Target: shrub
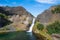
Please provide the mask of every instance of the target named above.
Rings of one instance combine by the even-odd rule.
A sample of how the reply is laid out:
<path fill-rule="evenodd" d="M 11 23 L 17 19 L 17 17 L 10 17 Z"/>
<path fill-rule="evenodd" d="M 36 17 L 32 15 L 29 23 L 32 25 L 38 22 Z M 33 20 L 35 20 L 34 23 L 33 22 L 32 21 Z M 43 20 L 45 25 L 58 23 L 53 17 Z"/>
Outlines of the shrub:
<path fill-rule="evenodd" d="M 0 13 L 0 27 L 3 27 L 10 24 L 11 23 L 13 23 L 11 21 L 7 19 L 9 17 L 4 14 Z"/>
<path fill-rule="evenodd" d="M 60 13 L 60 6 L 55 6 L 57 7 L 53 10 L 51 10 L 53 14 L 58 13 Z"/>
<path fill-rule="evenodd" d="M 4 14 L 0 13 L 0 17 L 3 18 L 7 18 L 9 17 Z"/>
<path fill-rule="evenodd" d="M 49 34 L 56 33 L 60 33 L 60 22 L 56 21 L 55 22 L 47 26 L 47 29 Z"/>
<path fill-rule="evenodd" d="M 36 24 L 38 25 L 36 25 L 38 30 L 43 30 L 44 27 L 45 26 L 39 23 Z"/>

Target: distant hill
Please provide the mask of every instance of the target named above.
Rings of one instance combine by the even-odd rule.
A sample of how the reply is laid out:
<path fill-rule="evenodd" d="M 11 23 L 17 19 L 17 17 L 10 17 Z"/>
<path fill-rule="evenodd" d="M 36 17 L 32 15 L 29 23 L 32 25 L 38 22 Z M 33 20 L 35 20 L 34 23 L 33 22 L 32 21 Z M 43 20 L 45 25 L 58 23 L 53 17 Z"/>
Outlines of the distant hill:
<path fill-rule="evenodd" d="M 32 15 L 30 14 L 32 13 L 30 13 L 24 8 L 22 6 L 14 7 L 5 6 L 4 8 L 4 6 L 0 6 L 0 20 L 1 18 L 0 23 L 0 27 L 4 27 L 5 26 L 9 29 L 10 29 L 14 30 L 12 29 L 16 30 L 14 29 L 21 30 L 28 30 L 28 29 L 31 24 L 32 20 L 34 16 Z M 7 22 L 9 21 L 9 25 Z M 4 21 L 7 20 L 8 20 L 8 21 Z M 4 18 L 3 19 L 3 17 L 4 17 Z M 2 24 L 2 22 L 3 22 L 3 23 Z M 11 22 L 11 23 L 10 24 L 10 22 Z"/>

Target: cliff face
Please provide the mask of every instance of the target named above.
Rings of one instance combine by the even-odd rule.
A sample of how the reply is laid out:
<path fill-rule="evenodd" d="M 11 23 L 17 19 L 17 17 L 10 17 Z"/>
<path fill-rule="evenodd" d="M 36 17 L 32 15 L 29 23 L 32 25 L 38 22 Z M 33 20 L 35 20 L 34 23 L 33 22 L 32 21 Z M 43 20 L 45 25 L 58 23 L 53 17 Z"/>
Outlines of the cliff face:
<path fill-rule="evenodd" d="M 33 27 L 33 31 L 36 35 L 38 40 L 60 40 L 60 30 L 59 32 L 60 28 L 60 5 L 55 5 L 57 6 L 53 6 L 46 10 L 42 13 L 38 15 L 36 19 L 35 26 Z"/>
<path fill-rule="evenodd" d="M 54 6 L 44 11 L 42 14 L 38 15 L 36 19 L 38 19 L 36 20 L 43 24 L 45 24 L 45 25 L 55 21 L 60 20 L 60 12 L 58 13 L 59 12 L 55 13 L 51 12 L 55 9 L 56 9 L 56 6 Z M 55 10 L 55 12 L 56 12 L 56 11 Z"/>
<path fill-rule="evenodd" d="M 0 27 L 4 27 L 4 25 L 6 26 L 6 28 L 11 29 L 13 30 L 14 29 L 14 30 L 28 30 L 29 26 L 30 26 L 33 18 L 33 15 L 30 14 L 25 8 L 23 8 L 24 7 L 18 6 L 18 7 L 8 7 L 8 6 L 7 7 L 0 7 L 0 13 L 2 16 L 0 16 L 1 21 L 0 21 Z M 4 24 L 8 21 L 3 20 L 5 19 L 11 22 L 11 23 L 7 25 Z M 4 18 L 2 16 L 4 16 Z M 1 24 L 3 24 L 1 25 Z M 3 19 L 2 18 L 3 18 Z M 3 21 L 4 21 L 4 22 Z M 2 22 L 3 22 L 3 23 Z M 3 25 L 3 26 L 2 26 Z"/>

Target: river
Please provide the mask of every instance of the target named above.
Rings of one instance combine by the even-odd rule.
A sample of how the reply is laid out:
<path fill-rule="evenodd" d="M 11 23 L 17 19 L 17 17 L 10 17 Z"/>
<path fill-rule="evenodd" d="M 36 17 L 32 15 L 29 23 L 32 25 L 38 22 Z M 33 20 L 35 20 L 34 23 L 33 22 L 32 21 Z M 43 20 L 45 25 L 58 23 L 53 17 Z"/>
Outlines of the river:
<path fill-rule="evenodd" d="M 36 40 L 36 39 L 33 33 L 25 32 L 21 32 L 17 31 L 19 32 L 12 32 L 0 33 L 0 40 Z"/>

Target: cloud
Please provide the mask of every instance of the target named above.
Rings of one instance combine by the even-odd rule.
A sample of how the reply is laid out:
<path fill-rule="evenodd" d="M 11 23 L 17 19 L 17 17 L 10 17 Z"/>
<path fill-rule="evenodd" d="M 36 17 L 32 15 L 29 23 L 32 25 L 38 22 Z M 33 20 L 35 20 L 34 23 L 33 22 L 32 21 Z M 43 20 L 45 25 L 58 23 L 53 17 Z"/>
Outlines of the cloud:
<path fill-rule="evenodd" d="M 45 3 L 52 4 L 56 4 L 57 0 L 34 0 L 40 3 Z"/>

